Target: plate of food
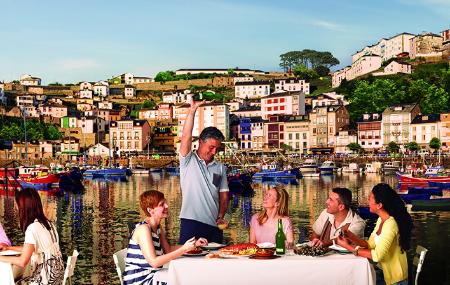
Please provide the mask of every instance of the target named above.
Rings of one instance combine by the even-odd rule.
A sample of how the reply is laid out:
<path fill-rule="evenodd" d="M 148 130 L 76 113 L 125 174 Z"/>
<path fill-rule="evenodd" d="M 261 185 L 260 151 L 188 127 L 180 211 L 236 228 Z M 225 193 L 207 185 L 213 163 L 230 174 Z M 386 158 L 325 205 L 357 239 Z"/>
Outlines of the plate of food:
<path fill-rule="evenodd" d="M 263 249 L 268 248 L 272 249 L 276 247 L 275 244 L 269 242 L 265 242 L 263 243 L 259 243 L 257 244 L 258 248 Z"/>
<path fill-rule="evenodd" d="M 207 243 L 209 244 L 201 247 L 202 248 L 205 250 L 216 250 L 222 248 L 226 246 L 225 244 L 216 243 L 214 242 L 210 242 L 212 243 Z"/>
<path fill-rule="evenodd" d="M 334 245 L 329 246 L 329 250 L 330 249 L 337 251 L 341 253 L 352 253 L 352 252 L 348 250 L 343 247 L 336 244 L 332 244 Z"/>
<path fill-rule="evenodd" d="M 298 246 L 294 248 L 294 252 L 298 255 L 308 256 L 315 257 L 323 256 L 331 252 L 328 248 L 320 247 L 315 247 L 308 245 L 301 245 L 303 246 Z"/>
<path fill-rule="evenodd" d="M 204 249 L 199 248 L 195 248 L 197 249 L 194 249 L 183 254 L 183 256 L 191 257 L 204 256 L 208 254 L 208 252 L 203 250 Z"/>
<path fill-rule="evenodd" d="M 221 257 L 228 258 L 232 258 L 247 257 L 256 253 L 258 247 L 256 244 L 250 243 L 240 243 L 242 244 L 230 245 L 219 249 L 219 254 Z"/>

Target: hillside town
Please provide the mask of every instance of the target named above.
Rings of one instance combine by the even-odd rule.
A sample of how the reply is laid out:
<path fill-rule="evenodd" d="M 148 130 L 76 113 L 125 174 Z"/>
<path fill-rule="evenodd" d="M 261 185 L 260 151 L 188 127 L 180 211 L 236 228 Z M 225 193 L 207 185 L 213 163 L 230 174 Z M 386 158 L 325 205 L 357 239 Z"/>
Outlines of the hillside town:
<path fill-rule="evenodd" d="M 423 151 L 430 151 L 429 145 L 431 138 L 438 138 L 443 146 L 439 149 L 444 153 L 450 151 L 450 112 L 435 114 L 423 113 L 418 103 L 391 105 L 381 112 L 364 114 L 355 121 L 350 120 L 348 105 L 352 103 L 344 96 L 334 91 L 310 95 L 311 86 L 308 80 L 294 77 L 290 72 L 265 72 L 257 70 L 235 68 L 231 69 L 178 69 L 176 75 L 210 74 L 212 79 L 192 79 L 177 85 L 166 82 L 155 82 L 152 78 L 126 73 L 96 82 L 86 81 L 67 86 L 59 84 L 45 86 L 41 85 L 42 79 L 28 74 L 21 76 L 18 81 L 0 83 L 0 97 L 3 116 L 18 117 L 27 120 L 39 120 L 56 125 L 62 137 L 57 140 L 11 140 L 0 154 L 0 159 L 9 160 L 52 158 L 62 158 L 70 161 L 82 157 L 106 158 L 112 155 L 121 156 L 147 155 L 157 153 L 172 155 L 178 153 L 180 138 L 190 102 L 194 99 L 207 101 L 196 115 L 193 136 L 197 136 L 204 127 L 215 126 L 225 134 L 227 149 L 247 151 L 262 151 L 272 149 L 281 149 L 298 154 L 347 154 L 353 152 L 348 146 L 357 143 L 365 153 L 385 152 L 391 142 L 398 144 L 402 152 L 407 151 L 406 143 L 415 141 Z M 331 73 L 333 87 L 339 86 L 343 80 L 349 81 L 367 74 L 375 76 L 401 73 L 410 74 L 416 64 L 433 63 L 449 57 L 450 30 L 444 30 L 440 35 L 429 33 L 417 35 L 402 33 L 387 39 L 381 39 L 377 44 L 363 48 L 352 56 L 352 66 Z M 218 88 L 229 91 L 232 96 L 224 96 L 209 89 Z M 202 86 L 202 91 L 191 90 L 195 84 Z M 216 100 L 208 101 L 207 95 L 218 95 Z M 151 107 L 142 104 L 149 100 Z"/>

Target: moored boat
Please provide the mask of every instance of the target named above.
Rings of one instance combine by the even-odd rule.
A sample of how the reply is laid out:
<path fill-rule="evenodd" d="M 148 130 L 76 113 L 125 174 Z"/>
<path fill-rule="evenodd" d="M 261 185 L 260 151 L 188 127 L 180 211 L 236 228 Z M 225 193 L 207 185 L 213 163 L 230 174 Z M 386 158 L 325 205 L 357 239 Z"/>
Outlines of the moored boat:
<path fill-rule="evenodd" d="M 422 210 L 423 211 L 450 211 L 450 198 L 442 198 L 440 199 L 420 200 L 413 200 L 411 201 L 412 205 L 412 210 L 418 211 Z"/>
<path fill-rule="evenodd" d="M 391 161 L 384 163 L 382 167 L 382 172 L 385 174 L 393 174 L 399 171 L 401 166 L 401 165 L 400 161 Z"/>
<path fill-rule="evenodd" d="M 446 176 L 426 177 L 415 177 L 397 172 L 396 174 L 399 181 L 399 182 L 404 183 L 410 183 L 412 184 L 417 183 L 421 183 L 428 182 L 426 183 L 435 182 L 450 182 L 450 176 Z"/>
<path fill-rule="evenodd" d="M 303 176 L 304 174 L 304 177 L 306 173 L 316 173 L 319 166 L 315 160 L 313 159 L 306 159 L 300 166 L 300 170 Z"/>
<path fill-rule="evenodd" d="M 322 163 L 318 168 L 321 174 L 331 174 L 337 171 L 337 168 L 334 162 L 335 161 L 326 161 Z"/>
<path fill-rule="evenodd" d="M 357 163 L 349 163 L 348 165 L 344 165 L 342 168 L 342 172 L 345 173 L 357 173 L 361 170 L 360 169 Z"/>
<path fill-rule="evenodd" d="M 426 187 L 414 186 L 409 186 L 408 189 L 408 194 L 428 194 L 436 196 L 441 196 L 443 195 L 442 191 L 443 190 L 438 187 L 429 187 L 431 186 Z"/>

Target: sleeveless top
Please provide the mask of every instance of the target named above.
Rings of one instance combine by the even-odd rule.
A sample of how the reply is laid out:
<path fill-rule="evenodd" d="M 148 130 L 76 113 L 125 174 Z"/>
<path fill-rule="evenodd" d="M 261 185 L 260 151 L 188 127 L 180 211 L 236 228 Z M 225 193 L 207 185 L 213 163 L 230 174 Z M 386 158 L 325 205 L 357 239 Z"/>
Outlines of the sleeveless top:
<path fill-rule="evenodd" d="M 145 258 L 138 243 L 136 243 L 131 237 L 133 236 L 135 229 L 131 234 L 126 257 L 125 264 L 125 270 L 123 276 L 124 285 L 153 285 L 153 275 L 161 268 L 152 268 Z M 157 257 L 163 254 L 163 252 L 160 243 L 160 230 L 159 225 L 156 232 L 151 231 L 152 240 Z M 148 224 L 144 221 L 137 224 L 135 230 L 139 225 Z"/>

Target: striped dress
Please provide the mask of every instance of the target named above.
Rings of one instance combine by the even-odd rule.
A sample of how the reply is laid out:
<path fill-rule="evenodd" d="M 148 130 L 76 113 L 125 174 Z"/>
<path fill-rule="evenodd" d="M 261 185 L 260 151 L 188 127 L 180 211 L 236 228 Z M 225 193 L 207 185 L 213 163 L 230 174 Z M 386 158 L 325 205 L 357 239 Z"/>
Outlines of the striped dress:
<path fill-rule="evenodd" d="M 135 241 L 130 238 L 125 263 L 125 270 L 123 275 L 124 285 L 152 285 L 154 274 L 161 268 L 152 268 L 143 255 L 140 246 Z M 160 243 L 160 229 L 158 225 L 157 233 L 151 232 L 153 244 L 157 255 L 158 256 L 162 255 L 163 253 Z M 137 224 L 136 227 L 147 223 L 144 221 Z M 131 235 L 133 237 L 134 230 Z"/>

